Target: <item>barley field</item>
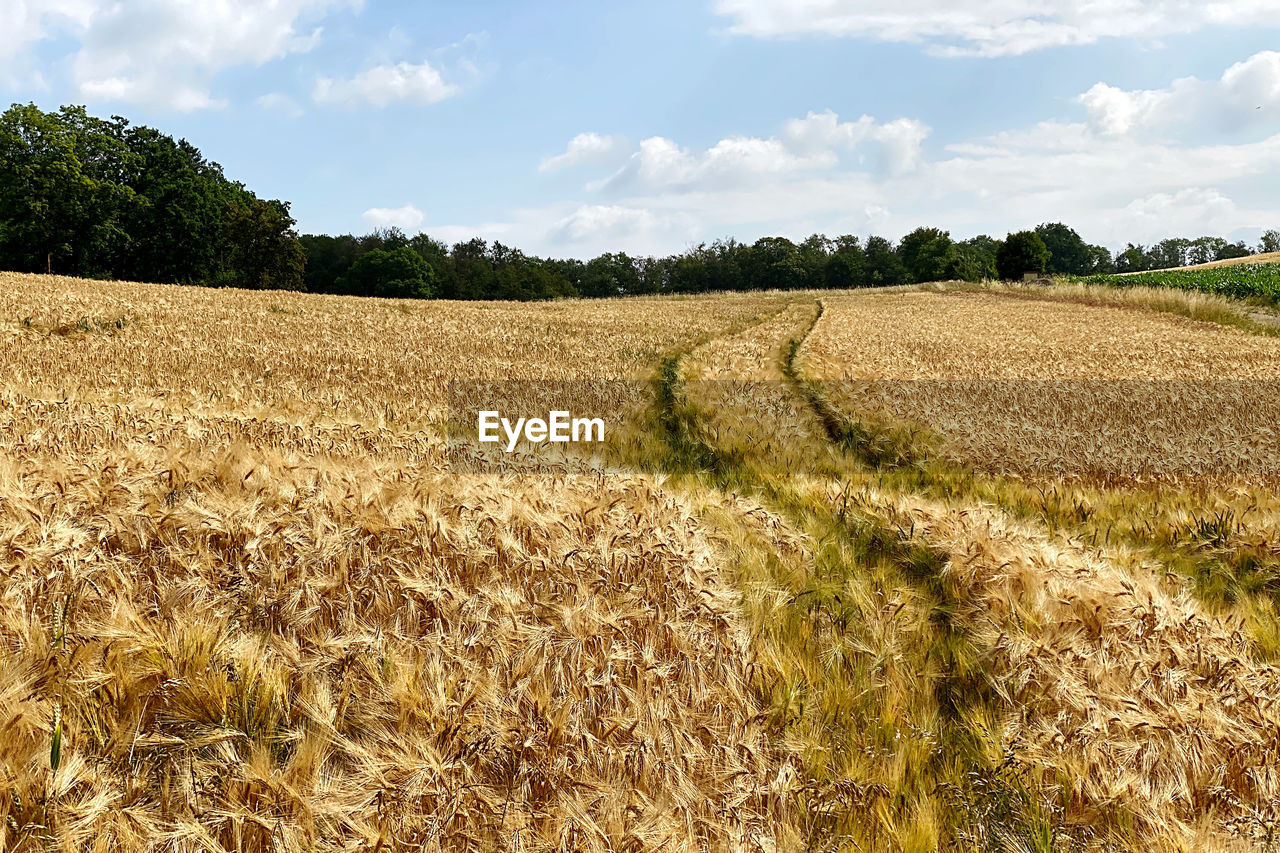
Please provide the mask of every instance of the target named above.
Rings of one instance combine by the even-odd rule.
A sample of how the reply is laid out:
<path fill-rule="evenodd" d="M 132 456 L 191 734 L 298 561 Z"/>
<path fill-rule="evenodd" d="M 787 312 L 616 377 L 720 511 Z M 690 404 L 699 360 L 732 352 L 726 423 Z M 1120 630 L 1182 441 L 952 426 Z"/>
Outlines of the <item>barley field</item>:
<path fill-rule="evenodd" d="M 1280 340 L 1232 323 L 1234 306 L 1135 290 L 1113 303 L 1086 289 L 771 293 L 526 304 L 421 302 L 188 288 L 0 274 L 0 807 L 3 850 L 287 851 L 346 850 L 1100 851 L 1273 849 L 1280 821 L 1280 502 L 1275 498 Z M 566 457 L 507 471 L 459 465 L 447 423 L 461 388 L 500 388 L 510 407 L 541 406 L 545 389 L 570 387 L 584 411 L 609 418 L 609 439 L 588 467 Z"/>
<path fill-rule="evenodd" d="M 1274 481 L 1280 471 L 1280 339 L 1148 311 L 1016 297 L 1006 293 L 911 293 L 842 295 L 826 301 L 827 310 L 802 354 L 808 370 L 854 407 L 931 427 L 948 440 L 956 457 L 994 472 L 1034 478 L 1088 477 L 1103 481 L 1201 481 L 1211 478 Z"/>
<path fill-rule="evenodd" d="M 349 300 L 341 297 L 107 282 L 89 285 L 73 279 L 0 273 L 0 379 L 6 388 L 34 398 L 92 403 L 125 403 L 184 415 L 223 415 L 410 429 L 438 427 L 452 381 L 629 379 L 642 376 L 662 354 L 689 346 L 782 307 L 776 296 L 617 300 L 606 305 L 590 300 L 543 304 Z"/>

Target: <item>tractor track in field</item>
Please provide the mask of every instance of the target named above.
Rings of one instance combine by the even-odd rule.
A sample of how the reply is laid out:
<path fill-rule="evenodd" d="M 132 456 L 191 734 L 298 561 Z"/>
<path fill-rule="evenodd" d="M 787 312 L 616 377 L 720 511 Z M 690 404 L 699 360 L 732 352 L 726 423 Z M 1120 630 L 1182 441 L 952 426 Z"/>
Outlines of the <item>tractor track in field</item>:
<path fill-rule="evenodd" d="M 786 606 L 804 619 L 848 626 L 848 604 L 825 588 L 833 579 L 866 576 L 879 570 L 888 572 L 884 594 L 891 595 L 891 588 L 913 590 L 928 617 L 920 629 L 926 637 L 919 666 L 929 673 L 927 690 L 937 704 L 936 730 L 926 735 L 925 760 L 941 774 L 958 762 L 966 769 L 957 784 L 957 797 L 975 799 L 995 793 L 1011 802 L 1029 803 L 1031 795 L 1005 764 L 990 765 L 982 757 L 981 735 L 966 722 L 973 713 L 989 713 L 992 694 L 972 661 L 986 659 L 987 651 L 975 644 L 968 625 L 948 617 L 960 607 L 959 590 L 945 571 L 952 554 L 915 531 L 908 533 L 895 521 L 892 505 L 837 506 L 807 490 L 803 484 L 811 475 L 845 477 L 815 465 L 771 469 L 772 460 L 747 459 L 722 451 L 701 424 L 708 413 L 686 395 L 681 369 L 688 352 L 667 357 L 656 378 L 653 423 L 659 426 L 671 473 L 686 474 L 717 491 L 733 491 L 757 501 L 810 541 L 811 550 Z M 888 455 L 874 451 L 874 432 L 830 405 L 818 382 L 802 377 L 796 357 L 826 309 L 820 299 L 809 325 L 775 352 L 785 389 L 822 423 L 812 435 L 818 443 L 833 446 L 853 467 L 846 476 L 857 478 L 856 471 L 902 465 L 906 454 Z M 806 771 L 808 781 L 794 792 L 812 821 L 807 826 L 810 849 L 832 849 L 848 829 L 850 792 L 879 808 L 892 809 L 893 795 L 873 779 L 826 776 L 818 767 Z M 772 689 L 767 674 L 757 688 L 767 712 L 783 718 L 774 736 L 785 755 L 790 725 L 806 725 L 771 704 Z M 841 726 L 859 726 L 849 709 L 816 711 L 824 729 L 839 731 Z M 1010 837 L 1030 837 L 1034 828 L 1017 815 L 1007 817 Z M 811 633 L 790 639 L 789 653 L 802 655 L 813 646 Z M 822 552 L 820 537 L 841 540 L 843 552 Z M 827 686 L 818 680 L 806 688 L 820 695 Z M 878 846 L 884 829 L 871 829 L 869 838 Z M 776 658 L 765 645 L 755 649 L 765 659 Z M 752 625 L 750 612 L 743 610 L 744 627 Z M 740 578 L 746 596 L 752 580 Z M 801 303 L 793 300 L 782 311 Z"/>

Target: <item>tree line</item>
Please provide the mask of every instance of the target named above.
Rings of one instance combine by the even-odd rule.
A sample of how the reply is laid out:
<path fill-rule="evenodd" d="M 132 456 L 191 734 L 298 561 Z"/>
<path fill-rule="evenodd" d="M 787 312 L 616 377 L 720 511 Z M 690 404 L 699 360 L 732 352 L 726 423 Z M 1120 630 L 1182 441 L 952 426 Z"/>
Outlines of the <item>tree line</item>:
<path fill-rule="evenodd" d="M 46 114 L 33 104 L 15 104 L 0 117 L 0 268 L 90 277 L 386 297 L 517 300 L 776 289 L 850 289 L 943 280 L 1021 279 L 1026 273 L 1088 275 L 1164 268 L 1252 254 L 1252 247 L 1215 237 L 1166 240 L 1149 247 L 1131 243 L 1119 254 L 1086 242 L 1065 223 L 1049 223 L 999 239 L 984 235 L 956 242 L 946 230 L 922 226 L 901 238 L 814 235 L 800 242 L 769 236 L 748 245 L 728 238 L 661 258 L 608 253 L 587 261 L 536 257 L 500 243 L 474 239 L 449 246 L 428 236 L 386 229 L 362 236 L 298 235 L 287 202 L 258 198 L 189 143 L 120 118 L 100 119 L 73 105 Z M 1268 231 L 1256 251 L 1280 251 L 1280 232 Z"/>
<path fill-rule="evenodd" d="M 1048 223 L 998 239 L 985 235 L 955 242 L 945 230 L 919 227 L 895 243 L 884 237 L 814 235 L 800 242 L 770 236 L 749 244 L 730 239 L 701 244 L 667 257 L 637 257 L 610 252 L 588 261 L 539 258 L 503 244 L 476 239 L 448 246 L 422 233 L 411 237 L 392 227 L 361 236 L 304 235 L 300 238 L 307 254 L 304 287 L 311 292 L 420 298 L 530 300 L 572 296 L 591 297 L 746 290 L 845 289 L 949 280 L 1021 279 L 1026 274 L 1090 275 L 1164 268 L 1253 254 L 1254 248 L 1217 238 L 1165 241 L 1149 248 L 1131 245 L 1115 257 L 1104 247 L 1086 243 L 1075 230 L 1062 223 Z M 1256 251 L 1280 251 L 1280 232 L 1268 231 Z"/>
<path fill-rule="evenodd" d="M 106 120 L 90 116 L 83 107 L 69 106 L 47 113 L 32 105 L 15 104 L 0 116 L 0 268 L 88 277 L 251 288 L 300 289 L 307 259 L 286 202 L 260 199 L 242 184 L 226 179 L 219 164 L 206 160 L 194 145 L 116 116 Z"/>
<path fill-rule="evenodd" d="M 1149 247 L 1131 243 L 1115 257 L 1116 272 L 1135 272 L 1174 268 L 1248 256 L 1255 254 L 1280 252 L 1280 231 L 1270 230 L 1265 232 L 1257 246 L 1252 248 L 1242 241 L 1232 243 L 1220 237 L 1203 237 L 1196 239 L 1174 238 L 1164 240 Z"/>

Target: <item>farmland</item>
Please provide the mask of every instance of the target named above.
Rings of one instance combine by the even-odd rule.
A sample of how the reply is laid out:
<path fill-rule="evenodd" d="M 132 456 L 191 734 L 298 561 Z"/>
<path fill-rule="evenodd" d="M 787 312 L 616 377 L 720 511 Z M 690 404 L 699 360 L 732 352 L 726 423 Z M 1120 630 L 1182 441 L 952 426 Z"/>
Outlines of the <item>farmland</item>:
<path fill-rule="evenodd" d="M 1117 285 L 1122 287 L 1137 286 L 1151 286 L 1204 292 L 1237 299 L 1251 299 L 1272 305 L 1280 303 L 1280 263 L 1261 263 L 1209 265 L 1182 269 L 1165 270 L 1119 275 L 1088 276 L 1078 280 L 1088 283 Z"/>
<path fill-rule="evenodd" d="M 1280 504 L 1274 496 L 1280 339 L 1203 319 L 1230 306 L 1175 300 L 1104 304 L 1084 291 L 775 292 L 534 304 L 424 302 L 181 288 L 6 274 L 0 278 L 0 568 L 0 754 L 4 849 L 187 850 L 1012 850 L 1267 849 L 1280 822 Z M 461 470 L 445 452 L 450 382 L 574 382 L 611 423 L 606 464 L 548 463 L 542 470 Z"/>
<path fill-rule="evenodd" d="M 830 299 L 820 328 L 804 354 L 809 372 L 828 383 L 830 393 L 850 397 L 841 404 L 862 411 L 879 410 L 888 418 L 931 425 L 954 440 L 953 455 L 995 473 L 1054 478 L 1087 476 L 1106 481 L 1201 479 L 1242 475 L 1273 479 L 1280 473 L 1274 427 L 1280 420 L 1280 340 L 1191 322 L 1172 322 L 1160 314 L 1014 298 L 996 293 L 862 295 Z"/>

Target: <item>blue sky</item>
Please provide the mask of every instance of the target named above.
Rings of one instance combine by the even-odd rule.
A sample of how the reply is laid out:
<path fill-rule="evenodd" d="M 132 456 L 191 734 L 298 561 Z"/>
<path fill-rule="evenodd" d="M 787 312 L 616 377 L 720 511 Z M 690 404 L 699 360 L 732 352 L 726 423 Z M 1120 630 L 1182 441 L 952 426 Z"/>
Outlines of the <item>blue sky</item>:
<path fill-rule="evenodd" d="M 895 238 L 919 224 L 937 225 L 962 238 L 1066 220 L 1090 240 L 1116 248 L 1172 235 L 1214 234 L 1253 241 L 1264 228 L 1280 228 L 1280 54 L 1275 51 L 1280 1 L 1211 3 L 1182 0 L 739 0 L 398 3 L 380 0 L 16 0 L 0 9 L 0 97 L 49 107 L 76 102 L 187 138 L 261 195 L 289 199 L 302 231 L 358 233 L 390 223 L 452 241 L 477 234 L 541 254 L 587 256 L 603 251 L 668 252 L 718 237 L 878 233 Z"/>

